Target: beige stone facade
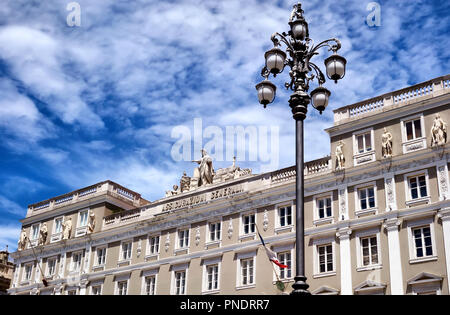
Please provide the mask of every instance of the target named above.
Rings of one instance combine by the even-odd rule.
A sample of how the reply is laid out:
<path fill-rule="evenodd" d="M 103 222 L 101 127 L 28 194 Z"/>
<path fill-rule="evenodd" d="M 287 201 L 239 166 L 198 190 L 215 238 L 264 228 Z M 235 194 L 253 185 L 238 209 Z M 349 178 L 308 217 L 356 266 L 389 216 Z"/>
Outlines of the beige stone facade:
<path fill-rule="evenodd" d="M 254 175 L 249 170 L 236 172 L 234 166 L 220 171 L 221 179 L 215 178 L 211 184 L 149 202 L 136 193 L 110 181 L 100 183 L 30 206 L 26 218 L 22 220 L 23 229 L 31 241 L 25 248 L 12 254 L 16 265 L 10 294 L 228 294 L 280 294 L 290 291 L 295 273 L 295 168 L 291 167 L 268 173 Z M 331 155 L 305 164 L 305 227 L 306 273 L 312 294 L 449 294 L 448 274 L 450 270 L 450 232 L 449 143 L 434 145 L 431 139 L 437 113 L 443 123 L 450 124 L 450 76 L 445 76 L 335 110 L 335 124 L 326 130 L 330 135 Z M 253 222 L 257 226 L 266 243 L 289 268 L 281 270 L 269 261 L 258 237 Z M 392 135 L 392 157 L 384 157 L 382 147 L 384 128 Z M 342 169 L 336 170 L 336 146 L 342 140 L 345 163 Z M 72 229 L 69 239 L 64 239 L 59 224 L 72 217 Z M 38 232 L 45 221 L 48 228 L 46 243 L 39 245 Z M 95 214 L 93 231 L 88 230 L 90 212 Z M 285 285 L 285 292 L 276 287 L 277 274 Z M 42 278 L 46 279 L 48 286 L 43 285 Z"/>

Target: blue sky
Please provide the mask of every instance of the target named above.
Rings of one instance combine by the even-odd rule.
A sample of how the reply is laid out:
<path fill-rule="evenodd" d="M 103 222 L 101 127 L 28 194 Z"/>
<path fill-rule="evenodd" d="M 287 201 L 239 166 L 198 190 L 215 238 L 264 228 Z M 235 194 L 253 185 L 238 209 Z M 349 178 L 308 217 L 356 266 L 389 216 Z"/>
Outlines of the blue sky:
<path fill-rule="evenodd" d="M 194 118 L 202 118 L 203 127 L 237 125 L 246 126 L 279 125 L 280 146 L 279 168 L 294 165 L 294 124 L 287 103 L 289 94 L 281 87 L 287 79 L 286 72 L 272 81 L 278 85 L 277 100 L 265 110 L 257 103 L 255 85 L 259 81 L 264 52 L 271 47 L 271 33 L 287 31 L 293 1 L 255 1 L 251 0 L 203 1 L 100 1 L 79 0 L 81 11 L 81 27 L 69 27 L 66 23 L 68 1 L 53 1 L 6 0 L 0 8 L 0 250 L 7 244 L 13 251 L 16 247 L 21 219 L 25 216 L 27 205 L 107 179 L 115 181 L 140 193 L 149 200 L 161 198 L 178 180 L 184 170 L 191 174 L 194 165 L 189 162 L 175 162 L 169 152 L 177 139 L 171 137 L 172 128 L 181 125 L 192 129 Z M 316 42 L 332 37 L 339 37 L 343 46 L 340 52 L 348 61 L 346 78 L 338 84 L 327 82 L 326 87 L 332 91 L 329 109 L 321 116 L 310 109 L 305 128 L 306 161 L 329 154 L 329 140 L 323 129 L 332 124 L 332 109 L 449 73 L 450 3 L 445 1 L 379 1 L 381 8 L 381 26 L 370 28 L 366 23 L 368 1 L 306 1 L 303 5 L 311 36 Z M 256 174 L 260 171 L 260 161 L 252 162 L 243 157 L 239 165 L 252 168 Z M 329 52 L 323 49 L 315 61 L 320 66 Z M 227 167 L 230 161 L 215 162 L 215 168 Z"/>

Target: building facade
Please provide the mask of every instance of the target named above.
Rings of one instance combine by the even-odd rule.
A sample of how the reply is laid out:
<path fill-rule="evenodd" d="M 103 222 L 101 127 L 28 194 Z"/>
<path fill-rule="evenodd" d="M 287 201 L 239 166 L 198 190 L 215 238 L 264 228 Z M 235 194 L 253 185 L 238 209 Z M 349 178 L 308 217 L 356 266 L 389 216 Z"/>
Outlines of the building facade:
<path fill-rule="evenodd" d="M 151 202 L 144 199 L 137 193 L 110 181 L 100 183 L 29 206 L 17 252 L 12 253 L 16 267 L 9 294 L 231 294 L 284 294 L 291 291 L 295 269 L 295 168 L 291 167 L 258 175 L 234 165 L 212 173 L 212 162 L 204 151 L 192 178 L 185 175 L 164 198 Z M 331 156 L 305 163 L 305 241 L 307 281 L 313 294 L 449 294 L 450 250 L 449 150 L 447 124 L 450 120 L 450 74 L 413 86 L 334 110 L 334 125 L 326 130 L 331 138 Z M 257 235 L 258 229 L 267 244 L 288 268 L 280 269 L 269 261 Z"/>
<path fill-rule="evenodd" d="M 10 287 L 13 274 L 14 265 L 9 259 L 9 253 L 7 249 L 6 250 L 0 251 L 0 295 L 4 295 L 7 294 L 7 291 Z"/>

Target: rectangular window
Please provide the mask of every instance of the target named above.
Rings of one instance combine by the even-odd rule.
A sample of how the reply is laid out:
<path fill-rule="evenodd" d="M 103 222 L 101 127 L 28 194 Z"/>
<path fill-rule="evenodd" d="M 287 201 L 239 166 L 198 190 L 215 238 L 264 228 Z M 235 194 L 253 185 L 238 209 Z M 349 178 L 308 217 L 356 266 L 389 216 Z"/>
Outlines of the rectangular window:
<path fill-rule="evenodd" d="M 145 291 L 146 295 L 155 295 L 155 288 L 156 280 L 155 276 L 149 276 L 145 278 Z"/>
<path fill-rule="evenodd" d="M 54 222 L 55 226 L 54 224 L 54 231 L 55 235 L 57 233 L 61 233 L 62 231 L 62 223 L 63 219 L 61 216 L 60 218 L 56 218 Z"/>
<path fill-rule="evenodd" d="M 47 262 L 47 275 L 49 276 L 53 276 L 55 274 L 56 266 L 56 259 L 49 259 Z"/>
<path fill-rule="evenodd" d="M 106 261 L 106 247 L 102 247 L 104 248 L 98 248 L 96 252 L 97 254 L 97 261 L 96 261 L 98 266 L 104 265 Z"/>
<path fill-rule="evenodd" d="M 30 239 L 33 240 L 37 240 L 39 237 L 40 224 L 35 224 L 33 225 L 32 226 L 31 231 L 31 235 Z"/>
<path fill-rule="evenodd" d="M 243 228 L 244 234 L 248 234 L 255 233 L 255 214 L 250 214 L 252 215 L 244 215 L 242 218 L 243 224 Z"/>
<path fill-rule="evenodd" d="M 251 259 L 243 259 L 240 261 L 241 265 L 241 284 L 243 285 L 247 285 L 254 284 L 254 277 L 253 273 L 254 269 L 254 262 L 253 258 L 249 258 Z"/>
<path fill-rule="evenodd" d="M 421 121 L 420 119 L 416 119 L 411 121 L 405 122 L 405 124 L 407 140 L 412 140 L 423 137 L 422 136 L 421 125 Z"/>
<path fill-rule="evenodd" d="M 425 197 L 427 196 L 427 192 L 426 177 L 425 175 L 418 175 L 420 176 L 409 177 L 408 179 L 411 199 L 415 199 Z"/>
<path fill-rule="evenodd" d="M 215 222 L 217 223 L 210 223 L 209 225 L 209 229 L 210 235 L 209 233 L 210 239 L 210 241 L 219 241 L 221 238 L 221 223 L 219 222 Z"/>
<path fill-rule="evenodd" d="M 291 258 L 291 253 L 289 252 L 281 252 L 283 253 L 278 253 L 278 259 L 280 263 L 289 266 L 286 268 L 280 268 L 280 279 L 287 279 L 292 277 Z"/>
<path fill-rule="evenodd" d="M 375 200 L 374 187 L 370 187 L 366 188 L 358 189 L 358 193 L 360 204 L 360 209 L 363 210 L 373 208 L 375 207 Z"/>
<path fill-rule="evenodd" d="M 333 257 L 332 246 L 333 245 L 329 244 L 328 245 L 324 245 L 320 246 L 317 247 L 318 252 L 319 270 L 320 273 L 330 272 L 334 270 L 333 267 Z"/>
<path fill-rule="evenodd" d="M 159 252 L 159 250 L 160 236 L 153 236 L 152 238 L 151 236 L 149 241 L 150 247 L 150 254 L 158 254 Z"/>
<path fill-rule="evenodd" d="M 210 265 L 206 267 L 207 279 L 207 290 L 217 290 L 218 288 L 218 279 L 219 275 L 218 270 L 218 266 L 217 264 L 215 265 Z"/>
<path fill-rule="evenodd" d="M 132 242 L 130 241 L 131 242 L 126 242 L 122 243 L 122 257 L 121 255 L 122 260 L 127 260 L 131 259 L 132 249 Z"/>
<path fill-rule="evenodd" d="M 67 295 L 76 295 L 77 293 L 77 291 L 75 290 L 69 290 L 67 293 Z"/>
<path fill-rule="evenodd" d="M 279 223 L 280 227 L 293 225 L 292 224 L 292 211 L 291 206 L 286 206 L 288 207 L 281 207 L 278 209 L 279 213 Z"/>
<path fill-rule="evenodd" d="M 431 227 L 427 226 L 426 227 L 416 228 L 412 230 L 414 239 L 416 252 L 416 256 L 417 258 L 429 256 L 433 256 L 432 241 L 430 228 Z"/>
<path fill-rule="evenodd" d="M 72 260 L 72 271 L 79 271 L 81 267 L 82 257 L 82 253 L 80 252 L 76 253 L 73 253 Z"/>
<path fill-rule="evenodd" d="M 93 286 L 91 292 L 92 295 L 101 295 L 101 286 L 99 285 L 97 286 Z"/>
<path fill-rule="evenodd" d="M 181 295 L 185 294 L 186 284 L 186 271 L 179 271 L 175 273 L 175 287 L 176 289 L 175 294 L 177 295 Z"/>
<path fill-rule="evenodd" d="M 88 216 L 88 210 L 82 210 L 84 211 L 80 211 L 79 216 L 79 227 L 83 227 L 87 226 Z"/>
<path fill-rule="evenodd" d="M 25 265 L 24 280 L 31 280 L 32 270 L 32 264 L 27 264 L 29 265 Z"/>
<path fill-rule="evenodd" d="M 372 150 L 371 139 L 371 132 L 367 133 L 356 136 L 357 145 L 358 147 L 358 153 L 361 153 L 368 152 Z"/>
<path fill-rule="evenodd" d="M 119 281 L 117 284 L 118 291 L 118 295 L 127 295 L 127 283 L 128 285 L 127 281 Z"/>
<path fill-rule="evenodd" d="M 361 239 L 362 258 L 363 266 L 365 266 L 374 265 L 379 263 L 378 256 L 377 236 L 370 236 L 372 237 L 362 238 Z"/>
<path fill-rule="evenodd" d="M 332 207 L 331 209 L 332 202 L 331 197 L 327 197 L 327 198 L 318 199 L 317 202 L 318 216 L 320 219 L 333 216 L 332 215 Z"/>
<path fill-rule="evenodd" d="M 185 248 L 189 247 L 189 229 L 185 229 L 187 230 L 182 230 L 178 231 L 179 247 L 180 248 Z"/>

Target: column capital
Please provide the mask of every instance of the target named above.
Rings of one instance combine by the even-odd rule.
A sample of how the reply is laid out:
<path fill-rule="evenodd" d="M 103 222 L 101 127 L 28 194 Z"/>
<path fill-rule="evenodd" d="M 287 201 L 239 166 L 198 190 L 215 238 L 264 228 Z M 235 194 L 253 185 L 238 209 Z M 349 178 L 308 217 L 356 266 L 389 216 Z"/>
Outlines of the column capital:
<path fill-rule="evenodd" d="M 439 210 L 437 216 L 443 221 L 450 221 L 450 207 L 446 207 L 448 208 L 443 208 Z"/>
<path fill-rule="evenodd" d="M 389 218 L 391 219 L 386 219 L 386 220 L 383 225 L 383 226 L 388 232 L 393 231 L 398 231 L 398 227 L 400 226 L 401 222 L 401 220 L 397 218 Z"/>
<path fill-rule="evenodd" d="M 349 238 L 352 233 L 352 230 L 348 227 L 344 227 L 346 228 L 341 228 L 336 231 L 336 237 L 337 237 L 342 240 L 347 239 Z"/>

